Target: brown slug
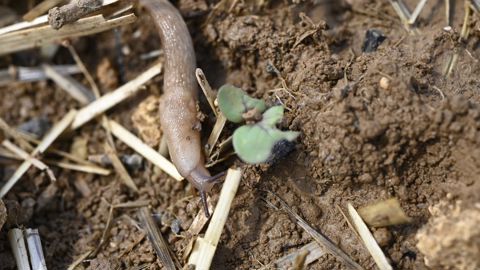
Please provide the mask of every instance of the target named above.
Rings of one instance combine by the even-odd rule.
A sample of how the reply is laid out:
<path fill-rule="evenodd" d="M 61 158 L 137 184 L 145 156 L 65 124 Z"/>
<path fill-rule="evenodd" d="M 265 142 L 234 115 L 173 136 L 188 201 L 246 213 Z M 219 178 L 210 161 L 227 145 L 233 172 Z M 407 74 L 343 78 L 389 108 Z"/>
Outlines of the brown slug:
<path fill-rule="evenodd" d="M 206 199 L 206 193 L 210 191 L 216 179 L 221 175 L 212 177 L 205 167 L 205 160 L 202 148 L 199 128 L 201 124 L 197 118 L 197 110 L 196 106 L 198 93 L 198 89 L 195 75 L 196 63 L 195 54 L 191 37 L 184 21 L 177 9 L 167 0 L 140 0 L 142 4 L 152 17 L 159 33 L 165 57 L 163 95 L 160 102 L 160 120 L 167 143 L 171 159 L 180 174 L 199 190 L 207 218 L 209 214 Z"/>

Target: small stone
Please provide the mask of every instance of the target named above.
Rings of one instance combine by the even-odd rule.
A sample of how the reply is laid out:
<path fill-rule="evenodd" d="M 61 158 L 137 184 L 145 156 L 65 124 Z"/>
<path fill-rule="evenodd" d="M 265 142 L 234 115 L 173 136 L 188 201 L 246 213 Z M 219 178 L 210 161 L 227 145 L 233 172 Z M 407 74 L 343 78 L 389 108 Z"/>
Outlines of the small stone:
<path fill-rule="evenodd" d="M 468 112 L 469 107 L 468 100 L 464 97 L 461 95 L 457 95 L 453 97 L 450 103 L 451 108 L 454 113 L 460 114 L 464 114 Z"/>
<path fill-rule="evenodd" d="M 365 173 L 358 177 L 358 181 L 363 184 L 369 183 L 373 182 L 373 178 L 369 173 Z"/>
<path fill-rule="evenodd" d="M 121 160 L 125 165 L 128 168 L 132 170 L 137 170 L 141 168 L 143 164 L 143 158 L 137 154 L 134 154 L 130 155 L 126 155 L 122 156 Z"/>
<path fill-rule="evenodd" d="M 100 83 L 103 88 L 108 89 L 114 89 L 118 87 L 118 74 L 116 70 L 109 59 L 105 57 L 100 60 L 100 62 L 97 67 L 96 73 Z"/>
<path fill-rule="evenodd" d="M 20 131 L 28 133 L 33 135 L 37 138 L 42 138 L 47 132 L 51 127 L 51 123 L 50 122 L 45 116 L 40 116 L 42 117 L 36 117 L 20 125 L 18 128 Z"/>
<path fill-rule="evenodd" d="M 273 164 L 284 158 L 291 152 L 295 149 L 295 144 L 296 143 L 285 140 L 281 140 L 275 144 L 272 150 L 272 154 L 268 160 L 267 159 L 266 163 L 271 164 Z"/>
<path fill-rule="evenodd" d="M 386 90 L 388 89 L 390 84 L 390 80 L 388 78 L 384 77 L 383 76 L 380 80 L 379 84 L 382 89 Z"/>
<path fill-rule="evenodd" d="M 381 31 L 374 29 L 370 29 L 366 31 L 366 33 L 364 43 L 362 47 L 362 51 L 365 52 L 372 52 L 376 51 L 378 47 L 386 38 Z"/>
<path fill-rule="evenodd" d="M 373 234 L 377 242 L 381 247 L 385 247 L 389 245 L 392 239 L 392 235 L 388 229 L 384 228 L 379 228 L 375 230 Z"/>
<path fill-rule="evenodd" d="M 180 233 L 181 227 L 181 221 L 177 219 L 174 219 L 172 222 L 171 226 L 170 226 L 173 233 L 178 234 Z"/>

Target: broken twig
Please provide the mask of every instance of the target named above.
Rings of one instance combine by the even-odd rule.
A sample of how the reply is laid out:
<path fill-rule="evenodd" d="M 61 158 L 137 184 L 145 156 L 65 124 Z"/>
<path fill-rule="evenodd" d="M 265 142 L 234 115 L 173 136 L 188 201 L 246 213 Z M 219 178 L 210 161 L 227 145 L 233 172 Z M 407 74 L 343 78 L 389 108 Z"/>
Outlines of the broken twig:
<path fill-rule="evenodd" d="M 46 75 L 65 91 L 72 97 L 83 105 L 90 103 L 94 98 L 92 92 L 80 83 L 73 78 L 66 74 L 62 74 L 56 70 L 51 66 L 46 63 L 43 67 Z"/>
<path fill-rule="evenodd" d="M 382 270 L 389 270 L 393 269 L 373 236 L 366 225 L 363 221 L 360 216 L 351 204 L 349 202 L 348 207 L 348 211 L 352 219 L 353 223 L 357 230 L 368 251 L 369 251 L 378 267 Z"/>
<path fill-rule="evenodd" d="M 290 208 L 286 202 L 282 200 L 279 196 L 272 192 L 269 192 L 272 194 L 278 199 L 286 212 L 292 216 L 297 220 L 297 224 L 299 225 L 313 237 L 321 246 L 325 248 L 326 252 L 327 252 L 334 256 L 346 266 L 350 269 L 354 269 L 358 270 L 363 269 L 359 264 L 354 261 L 343 251 L 334 244 L 326 237 L 322 234 L 318 232 L 312 227 L 301 217 Z"/>
<path fill-rule="evenodd" d="M 23 234 L 22 230 L 17 228 L 13 228 L 15 229 L 11 229 L 8 233 L 8 237 L 14 257 L 16 262 L 17 268 L 19 270 L 30 270 L 29 260 L 27 251 Z"/>
<path fill-rule="evenodd" d="M 145 229 L 148 235 L 148 237 L 154 248 L 160 260 L 165 268 L 170 270 L 174 270 L 176 269 L 167 244 L 165 240 L 161 234 L 160 230 L 151 216 L 150 210 L 146 207 L 142 207 L 139 211 L 139 215 L 142 220 Z"/>
<path fill-rule="evenodd" d="M 55 7 L 49 10 L 48 15 L 48 20 L 50 25 L 55 29 L 59 29 L 63 26 L 70 23 L 74 22 L 81 18 L 98 10 L 102 7 L 103 0 L 74 0 L 67 4 L 60 7 Z"/>
<path fill-rule="evenodd" d="M 242 175 L 241 169 L 229 169 L 224 183 L 221 192 L 218 203 L 213 214 L 211 221 L 203 238 L 199 238 L 197 239 L 193 250 L 189 258 L 188 263 L 196 266 L 196 269 L 209 269 L 218 244 L 219 239 L 228 216 L 231 205 L 237 191 Z"/>
<path fill-rule="evenodd" d="M 33 270 L 47 270 L 46 264 L 41 243 L 40 236 L 38 230 L 39 229 L 25 229 L 24 234 L 25 239 L 26 237 L 26 242 L 27 242 L 31 265 Z"/>
<path fill-rule="evenodd" d="M 66 0 L 44 0 L 41 2 L 33 8 L 28 11 L 22 18 L 26 21 L 31 21 L 39 16 L 44 14 L 50 9 L 64 2 Z"/>
<path fill-rule="evenodd" d="M 90 103 L 90 104 L 79 110 L 77 116 L 72 124 L 72 128 L 75 129 L 79 127 L 121 102 L 130 97 L 136 93 L 140 90 L 141 86 L 160 73 L 162 68 L 162 63 L 158 63 L 153 66 L 138 76 L 134 79 L 125 84 L 114 91 L 107 94 L 101 97 Z"/>
<path fill-rule="evenodd" d="M 111 130 L 113 135 L 119 139 L 124 143 L 136 151 L 136 152 L 144 157 L 176 180 L 179 181 L 183 180 L 183 178 L 176 169 L 175 165 L 162 156 L 156 151 L 141 141 L 141 140 L 115 121 L 111 120 L 110 123 Z"/>
<path fill-rule="evenodd" d="M 43 139 L 37 147 L 33 151 L 30 155 L 33 156 L 43 153 L 58 137 L 72 122 L 76 114 L 76 110 L 72 110 L 64 116 L 50 131 Z M 12 176 L 8 179 L 6 183 L 0 190 L 0 199 L 4 197 L 5 195 L 16 183 L 30 167 L 33 163 L 29 160 L 26 160 L 20 165 Z"/>
<path fill-rule="evenodd" d="M 2 35 L 0 41 L 0 55 L 16 52 L 37 47 L 54 42 L 57 42 L 69 38 L 84 36 L 102 32 L 126 24 L 132 23 L 136 20 L 136 16 L 133 14 L 128 14 L 116 18 L 105 20 L 102 15 L 98 15 L 82 19 L 72 24 L 66 26 L 59 30 L 55 30 L 49 26 L 40 26 L 10 33 Z"/>

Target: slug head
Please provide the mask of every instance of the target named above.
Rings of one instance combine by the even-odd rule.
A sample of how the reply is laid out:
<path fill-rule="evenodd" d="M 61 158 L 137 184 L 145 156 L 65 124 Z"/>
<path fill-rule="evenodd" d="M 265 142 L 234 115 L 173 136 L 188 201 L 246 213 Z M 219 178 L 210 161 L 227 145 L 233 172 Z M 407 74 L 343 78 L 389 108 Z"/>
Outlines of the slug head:
<path fill-rule="evenodd" d="M 217 183 L 221 177 L 225 175 L 225 172 L 222 172 L 216 175 L 211 176 L 204 166 L 198 166 L 190 172 L 189 176 L 185 178 L 196 187 L 200 194 L 206 217 L 209 218 L 210 214 L 208 208 L 207 197 L 207 193 L 212 189 L 213 185 Z"/>

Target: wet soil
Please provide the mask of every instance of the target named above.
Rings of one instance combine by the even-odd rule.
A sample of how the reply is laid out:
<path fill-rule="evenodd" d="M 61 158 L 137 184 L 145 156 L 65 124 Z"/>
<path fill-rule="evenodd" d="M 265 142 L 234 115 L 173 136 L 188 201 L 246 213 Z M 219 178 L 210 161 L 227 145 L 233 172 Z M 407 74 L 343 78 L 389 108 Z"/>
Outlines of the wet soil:
<path fill-rule="evenodd" d="M 215 89 L 226 83 L 234 84 L 270 104 L 283 104 L 287 110 L 281 128 L 300 131 L 301 135 L 293 150 L 269 164 L 247 166 L 234 158 L 214 166 L 211 171 L 216 172 L 233 165 L 244 168 L 244 176 L 221 238 L 212 269 L 258 269 L 311 242 L 312 238 L 285 213 L 265 203 L 276 199 L 268 192 L 273 191 L 314 227 L 325 235 L 366 269 L 375 269 L 373 260 L 339 211 L 349 202 L 357 207 L 396 196 L 412 223 L 372 230 L 395 269 L 474 269 L 480 267 L 476 254 L 480 234 L 471 221 L 478 220 L 480 213 L 480 109 L 479 20 L 476 14 L 468 21 L 471 30 L 468 40 L 458 42 L 464 15 L 463 1 L 453 1 L 451 29 L 446 29 L 443 1 L 429 1 L 413 29 L 406 30 L 387 1 L 223 1 L 181 0 L 176 2 L 190 28 L 196 49 L 198 63 Z M 15 269 L 5 232 L 12 226 L 37 227 L 40 232 L 49 269 L 64 269 L 79 256 L 100 246 L 97 252 L 79 267 L 90 269 L 162 269 L 133 209 L 116 209 L 107 243 L 99 243 L 107 222 L 110 205 L 135 200 L 149 200 L 153 212 L 176 255 L 181 261 L 191 238 L 187 230 L 201 207 L 198 196 L 188 183 L 175 181 L 145 161 L 142 168 L 130 172 L 140 191 L 136 194 L 122 185 L 116 176 L 101 177 L 54 168 L 58 182 L 50 183 L 47 176 L 32 168 L 4 199 L 8 215 L 0 235 L 0 269 Z M 158 58 L 145 59 L 138 56 L 159 49 L 159 40 L 150 18 L 139 7 L 137 23 L 112 31 L 73 41 L 75 47 L 106 93 L 137 75 Z M 35 117 L 44 116 L 55 123 L 71 108 L 81 107 L 51 82 L 5 85 L 0 103 L 0 116 L 14 127 Z M 155 101 L 161 94 L 162 76 L 157 76 L 140 94 L 110 111 L 108 115 L 139 135 L 152 146 L 157 147 L 161 133 L 155 129 Z M 84 138 L 88 155 L 102 154 L 106 136 L 98 123 L 93 122 L 57 142 L 56 146 L 68 151 L 74 140 Z M 0 64 L 34 65 L 40 62 L 37 51 L 1 58 Z M 361 50 L 368 29 L 380 30 L 386 38 L 375 51 L 367 53 Z M 334 256 L 325 255 L 310 265 L 308 269 L 345 269 Z M 201 107 L 205 117 L 203 129 L 207 137 L 215 118 L 203 99 Z M 73 62 L 66 49 L 62 47 L 51 62 L 58 64 Z M 450 76 L 444 76 L 444 67 L 454 53 L 458 53 L 458 61 Z M 3 169 L 4 181 L 19 164 L 6 161 Z M 457 255 L 458 263 L 453 263 L 451 250 L 464 248 L 468 251 Z M 122 154 L 131 154 L 132 150 L 117 141 L 117 150 Z M 428 237 L 441 235 L 447 228 L 453 228 L 452 238 Z M 236 127 L 228 124 L 220 140 L 226 139 Z M 218 197 L 218 187 L 210 194 L 215 201 Z M 405 1 L 412 9 L 417 1 Z"/>

